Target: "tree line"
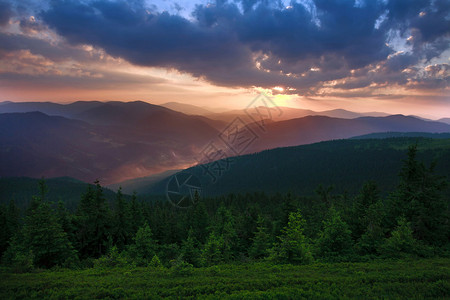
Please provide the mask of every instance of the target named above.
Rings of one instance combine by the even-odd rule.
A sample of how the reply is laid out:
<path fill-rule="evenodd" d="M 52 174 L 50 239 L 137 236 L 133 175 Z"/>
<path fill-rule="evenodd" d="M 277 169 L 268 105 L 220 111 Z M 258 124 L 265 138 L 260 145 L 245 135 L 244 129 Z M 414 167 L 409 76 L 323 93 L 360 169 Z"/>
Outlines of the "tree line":
<path fill-rule="evenodd" d="M 380 257 L 385 258 L 444 256 L 449 254 L 450 244 L 449 202 L 445 193 L 448 183 L 447 179 L 434 173 L 435 164 L 427 165 L 417 159 L 417 146 L 411 146 L 399 174 L 397 188 L 384 197 L 374 181 L 365 183 L 357 195 L 335 194 L 332 186 L 319 186 L 314 197 L 297 196 L 291 193 L 271 195 L 262 193 L 242 194 L 203 199 L 196 193 L 195 205 L 187 209 L 178 209 L 163 201 L 141 201 L 135 195 L 129 200 L 118 189 L 115 201 L 111 204 L 106 201 L 103 189 L 98 181 L 88 187 L 75 210 L 69 211 L 62 201 L 55 203 L 46 199 L 48 189 L 43 179 L 39 184 L 39 192 L 32 200 L 26 211 L 19 211 L 14 202 L 0 206 L 0 253 L 2 264 L 20 270 L 30 270 L 34 268 L 51 268 L 57 266 L 76 268 L 125 265 L 159 267 L 176 266 L 181 268 L 207 266 L 237 261 L 267 260 L 277 263 L 306 264 L 315 261 L 333 262 L 366 260 Z"/>

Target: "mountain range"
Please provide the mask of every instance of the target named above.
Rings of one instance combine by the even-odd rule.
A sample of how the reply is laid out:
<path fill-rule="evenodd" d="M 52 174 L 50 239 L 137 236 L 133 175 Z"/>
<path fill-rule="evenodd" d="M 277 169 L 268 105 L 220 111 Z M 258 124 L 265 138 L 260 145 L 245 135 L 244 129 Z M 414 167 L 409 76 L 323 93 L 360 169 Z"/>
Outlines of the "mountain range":
<path fill-rule="evenodd" d="M 108 102 L 91 101 L 62 104 L 47 102 L 32 102 L 24 103 L 0 102 L 0 177 L 25 176 L 38 178 L 68 176 L 87 182 L 92 182 L 98 178 L 103 184 L 111 184 L 172 170 L 183 169 L 196 164 L 201 159 L 206 149 L 213 143 L 221 146 L 226 156 L 252 153 L 280 147 L 293 146 L 380 132 L 426 132 L 433 133 L 450 132 L 450 125 L 440 122 L 423 120 L 415 117 L 402 115 L 382 116 L 360 116 L 360 114 L 341 110 L 322 112 L 331 116 L 321 116 L 312 111 L 282 108 L 284 117 L 280 119 L 259 120 L 250 119 L 244 110 L 220 113 L 212 113 L 202 108 L 191 107 L 190 114 L 186 114 L 161 106 L 139 101 L 133 102 Z M 231 116 L 237 117 L 246 124 L 240 129 L 249 132 L 251 136 L 247 143 L 237 151 L 228 151 L 233 147 L 229 130 L 236 119 L 230 122 Z M 180 109 L 179 105 L 166 103 L 166 106 Z M 199 115 L 195 112 L 202 112 L 208 116 Z M 301 114 L 314 114 L 305 116 Z"/>
<path fill-rule="evenodd" d="M 95 106 L 81 112 L 65 111 L 74 118 L 47 115 L 42 112 L 12 113 L 0 113 L 0 176 L 19 176 L 42 177 L 68 176 L 89 182 L 99 178 L 103 183 L 112 183 L 121 180 L 144 176 L 170 169 L 175 169 L 192 164 L 192 157 L 200 151 L 207 142 L 218 135 L 218 131 L 213 126 L 215 121 L 204 118 L 187 115 L 161 107 L 140 102 L 125 103 L 111 102 Z"/>

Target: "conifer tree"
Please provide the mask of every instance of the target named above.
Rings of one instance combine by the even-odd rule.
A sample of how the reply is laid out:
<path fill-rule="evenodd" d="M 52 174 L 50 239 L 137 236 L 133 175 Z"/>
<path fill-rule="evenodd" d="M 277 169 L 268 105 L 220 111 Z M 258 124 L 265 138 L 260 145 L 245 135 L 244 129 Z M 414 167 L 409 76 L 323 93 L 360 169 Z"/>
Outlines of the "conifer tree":
<path fill-rule="evenodd" d="M 218 235 L 213 231 L 209 235 L 202 252 L 202 256 L 201 256 L 203 264 L 208 266 L 221 263 L 225 261 L 225 253 L 229 251 L 229 250 L 224 241 L 222 235 Z"/>
<path fill-rule="evenodd" d="M 222 253 L 224 261 L 228 261 L 232 259 L 237 256 L 238 248 L 239 250 L 238 237 L 235 228 L 235 221 L 231 211 L 222 204 L 218 209 L 216 213 L 214 225 L 212 227 L 216 237 L 223 241 L 224 245 L 222 248 Z"/>
<path fill-rule="evenodd" d="M 130 205 L 130 211 L 131 219 L 130 232 L 131 236 L 134 236 L 137 232 L 140 227 L 144 225 L 143 207 L 142 207 L 141 203 L 138 202 L 136 192 L 133 192 L 133 193 Z"/>
<path fill-rule="evenodd" d="M 384 225 L 385 213 L 385 208 L 381 200 L 369 206 L 361 225 L 365 227 L 365 230 L 357 241 L 356 250 L 362 255 L 378 255 L 380 252 L 380 248 L 385 238 L 385 234 L 387 230 Z"/>
<path fill-rule="evenodd" d="M 75 226 L 73 222 L 73 215 L 68 211 L 63 202 L 63 201 L 59 200 L 57 205 L 56 212 L 58 218 L 58 222 L 60 223 L 62 228 L 67 235 L 72 245 L 76 245 L 76 241 L 75 230 L 76 230 Z"/>
<path fill-rule="evenodd" d="M 83 258 L 88 257 L 93 257 L 97 258 L 106 253 L 108 244 L 110 222 L 109 210 L 104 197 L 102 188 L 98 180 L 97 180 L 94 187 L 88 186 L 87 192 L 83 195 L 78 208 L 76 221 L 77 225 L 77 243 L 79 251 Z"/>
<path fill-rule="evenodd" d="M 4 205 L 0 205 L 0 228 L 4 229 L 0 231 L 0 259 L 6 250 L 8 246 L 8 241 L 9 241 L 11 237 L 7 224 L 7 213 L 6 208 Z"/>
<path fill-rule="evenodd" d="M 269 250 L 271 246 L 271 238 L 267 231 L 268 231 L 265 225 L 265 220 L 260 214 L 257 223 L 257 230 L 252 240 L 253 242 L 249 250 L 249 256 L 254 259 L 258 259 L 266 257 L 269 253 Z"/>
<path fill-rule="evenodd" d="M 193 208 L 192 214 L 192 218 L 190 218 L 188 223 L 190 227 L 193 231 L 195 238 L 201 243 L 205 243 L 208 236 L 209 218 L 208 212 L 207 212 L 205 204 L 203 201 L 199 200 L 196 203 Z"/>
<path fill-rule="evenodd" d="M 1 227 L 0 234 L 0 259 L 2 255 L 6 250 L 11 239 L 14 235 L 19 229 L 19 222 L 20 214 L 19 210 L 16 205 L 14 200 L 11 199 L 8 206 L 0 205 L 0 229 Z"/>
<path fill-rule="evenodd" d="M 285 227 L 288 224 L 289 220 L 289 215 L 297 210 L 297 207 L 293 196 L 290 192 L 285 196 L 281 198 L 283 198 L 282 207 L 282 211 L 283 211 L 281 227 Z"/>
<path fill-rule="evenodd" d="M 302 216 L 299 209 L 289 215 L 289 221 L 286 227 L 282 230 L 282 234 L 278 238 L 279 240 L 270 251 L 270 258 L 274 260 L 286 263 L 301 264 L 305 264 L 309 263 L 313 260 L 309 244 L 306 239 L 303 233 L 305 225 L 305 221 Z"/>
<path fill-rule="evenodd" d="M 441 246 L 447 243 L 450 229 L 449 204 L 443 193 L 448 183 L 446 179 L 440 176 L 434 174 L 435 163 L 428 167 L 426 167 L 423 162 L 417 161 L 417 144 L 408 148 L 408 156 L 403 165 L 400 175 L 400 183 L 396 191 L 391 195 L 390 216 L 390 224 L 392 228 L 397 217 L 403 215 L 408 223 L 410 222 L 414 237 L 431 245 Z"/>
<path fill-rule="evenodd" d="M 190 228 L 188 232 L 188 236 L 186 240 L 184 241 L 183 242 L 181 249 L 181 253 L 183 260 L 195 266 L 200 266 L 201 262 L 201 257 L 200 244 L 198 240 L 196 239 L 195 234 L 192 228 Z"/>
<path fill-rule="evenodd" d="M 46 196 L 47 188 L 44 181 L 40 181 L 40 195 L 34 197 L 33 209 L 29 210 L 24 223 L 21 229 L 17 234 L 8 250 L 15 253 L 9 253 L 10 262 L 13 262 L 15 257 L 18 255 L 28 256 L 29 252 L 33 254 L 33 262 L 35 266 L 42 267 L 51 267 L 55 265 L 61 265 L 68 261 L 72 261 L 76 259 L 76 254 L 69 240 L 67 235 L 62 228 L 57 215 L 46 200 Z"/>
<path fill-rule="evenodd" d="M 351 232 L 348 227 L 348 226 L 342 219 L 340 215 L 332 205 L 329 211 L 328 218 L 323 223 L 323 228 L 319 235 L 315 246 L 317 255 L 319 257 L 326 261 L 344 261 L 350 259 L 353 254 L 353 242 L 351 236 Z"/>
<path fill-rule="evenodd" d="M 366 230 L 368 225 L 367 222 L 367 214 L 370 206 L 371 206 L 380 200 L 379 192 L 378 187 L 374 181 L 368 181 L 370 182 L 365 182 L 359 194 L 355 198 L 353 202 L 353 206 L 351 207 L 350 214 L 347 219 L 347 221 L 352 232 L 352 236 L 356 239 L 360 238 Z"/>
<path fill-rule="evenodd" d="M 139 228 L 134 239 L 134 244 L 129 246 L 129 253 L 133 259 L 137 264 L 142 266 L 148 264 L 152 258 L 156 255 L 157 251 L 157 241 L 153 239 L 153 235 L 149 226 L 146 222 L 142 227 Z"/>
<path fill-rule="evenodd" d="M 390 258 L 395 257 L 402 257 L 415 254 L 419 251 L 419 244 L 413 236 L 413 232 L 411 228 L 411 224 L 403 217 L 400 217 L 398 221 L 397 227 L 392 231 L 391 236 L 387 239 L 382 247 L 382 251 L 385 256 Z"/>
<path fill-rule="evenodd" d="M 252 240 L 257 230 L 258 224 L 258 220 L 260 216 L 260 208 L 258 203 L 247 203 L 245 209 L 243 208 L 237 210 L 238 212 L 243 211 L 236 217 L 236 230 L 239 238 L 241 250 L 243 252 L 248 252 L 248 250 L 252 244 Z M 251 194 L 247 194 L 243 200 L 251 198 Z"/>
<path fill-rule="evenodd" d="M 123 196 L 121 187 L 119 187 L 116 196 L 116 200 L 115 204 L 114 215 L 113 232 L 114 242 L 119 251 L 122 251 L 129 242 L 130 237 L 129 237 L 131 221 L 129 207 Z"/>

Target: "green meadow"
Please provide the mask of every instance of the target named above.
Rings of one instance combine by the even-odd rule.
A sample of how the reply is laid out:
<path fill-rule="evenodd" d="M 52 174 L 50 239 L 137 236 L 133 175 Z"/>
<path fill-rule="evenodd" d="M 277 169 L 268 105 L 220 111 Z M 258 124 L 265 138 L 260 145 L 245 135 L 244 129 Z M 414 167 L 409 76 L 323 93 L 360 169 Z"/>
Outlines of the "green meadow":
<path fill-rule="evenodd" d="M 274 265 L 267 263 L 224 264 L 210 267 L 177 269 L 173 267 L 156 269 L 148 268 L 94 268 L 83 270 L 56 269 L 52 270 L 36 270 L 31 273 L 15 274 L 2 271 L 0 285 L 0 299 L 96 299 L 100 298 L 119 299 L 123 298 L 138 299 L 180 298 L 227 299 L 293 299 L 304 298 L 311 299 L 318 298 L 337 299 L 347 298 L 370 299 L 421 299 L 425 298 L 446 299 L 450 297 L 450 259 L 446 258 L 439 259 L 397 260 L 379 260 L 370 262 L 299 265 Z"/>

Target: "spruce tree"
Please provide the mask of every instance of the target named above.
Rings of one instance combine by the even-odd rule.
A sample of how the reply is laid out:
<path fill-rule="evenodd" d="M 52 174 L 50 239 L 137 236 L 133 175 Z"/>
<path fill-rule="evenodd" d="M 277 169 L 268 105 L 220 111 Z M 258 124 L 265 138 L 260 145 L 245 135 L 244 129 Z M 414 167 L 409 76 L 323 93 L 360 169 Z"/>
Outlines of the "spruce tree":
<path fill-rule="evenodd" d="M 261 210 L 258 203 L 247 203 L 245 209 L 239 209 L 238 212 L 242 211 L 242 213 L 239 213 L 236 219 L 236 229 L 240 242 L 241 251 L 247 252 L 253 243 L 252 240 L 257 230 L 258 224 L 258 220 L 260 216 Z M 247 201 L 252 196 L 248 194 L 246 197 Z"/>
<path fill-rule="evenodd" d="M 157 241 L 153 239 L 153 235 L 149 226 L 146 222 L 142 227 L 139 228 L 134 238 L 134 242 L 131 246 L 130 244 L 128 252 L 137 265 L 143 266 L 148 264 L 152 258 L 156 255 L 158 247 L 157 246 Z"/>
<path fill-rule="evenodd" d="M 223 235 L 218 235 L 217 236 L 215 232 L 211 232 L 206 242 L 202 251 L 202 256 L 201 256 L 203 264 L 208 266 L 218 264 L 226 261 L 224 253 L 229 252 L 222 236 Z"/>
<path fill-rule="evenodd" d="M 18 256 L 29 257 L 32 252 L 33 262 L 36 267 L 51 267 L 55 265 L 61 265 L 69 261 L 74 261 L 76 258 L 76 254 L 67 236 L 59 222 L 59 218 L 46 199 L 47 188 L 44 181 L 40 181 L 40 195 L 34 197 L 32 207 L 33 208 L 28 210 L 28 214 L 25 219 L 24 224 L 13 240 L 9 250 L 14 253 L 9 253 L 10 262 L 13 262 Z"/>
<path fill-rule="evenodd" d="M 417 160 L 417 144 L 408 148 L 408 156 L 403 165 L 400 175 L 400 183 L 396 191 L 391 195 L 390 216 L 389 220 L 391 229 L 395 224 L 397 217 L 403 215 L 408 223 L 410 222 L 414 237 L 431 245 L 442 246 L 448 242 L 448 238 L 450 230 L 449 204 L 443 193 L 449 182 L 444 178 L 434 174 L 435 163 L 429 167 L 425 166 L 424 163 Z"/>
<path fill-rule="evenodd" d="M 76 239 L 75 232 L 76 229 L 73 223 L 73 215 L 68 211 L 63 202 L 63 201 L 59 200 L 57 206 L 56 212 L 57 212 L 58 221 L 61 225 L 62 229 L 67 233 L 69 239 L 72 244 L 76 243 Z"/>
<path fill-rule="evenodd" d="M 254 259 L 258 259 L 266 257 L 269 253 L 269 249 L 271 246 L 271 238 L 265 225 L 265 220 L 260 214 L 257 223 L 257 229 L 252 240 L 252 244 L 249 250 L 249 256 Z"/>
<path fill-rule="evenodd" d="M 198 240 L 196 239 L 195 234 L 192 228 L 190 228 L 188 232 L 188 236 L 186 240 L 182 242 L 181 253 L 183 260 L 195 266 L 200 266 L 201 262 L 201 255 L 200 244 Z"/>
<path fill-rule="evenodd" d="M 344 261 L 350 259 L 353 253 L 353 242 L 351 236 L 351 232 L 348 227 L 348 226 L 342 219 L 340 215 L 332 205 L 329 211 L 328 218 L 323 223 L 323 228 L 318 237 L 315 247 L 317 256 L 326 261 Z"/>
<path fill-rule="evenodd" d="M 359 239 L 367 229 L 367 214 L 370 206 L 378 202 L 380 198 L 379 193 L 378 187 L 375 182 L 369 181 L 364 184 L 359 194 L 355 198 L 348 217 L 347 221 L 352 232 L 353 239 Z"/>
<path fill-rule="evenodd" d="M 119 251 L 122 251 L 129 242 L 130 237 L 129 235 L 131 230 L 130 229 L 131 222 L 130 211 L 127 203 L 123 196 L 121 187 L 119 187 L 116 198 L 115 207 L 114 206 L 113 231 L 114 243 L 117 247 Z"/>
<path fill-rule="evenodd" d="M 218 239 L 223 240 L 224 245 L 222 249 L 222 254 L 225 261 L 229 261 L 236 257 L 238 253 L 239 247 L 238 238 L 235 227 L 235 221 L 231 211 L 222 204 L 217 211 L 215 217 L 215 221 L 212 227 L 212 229 Z"/>
<path fill-rule="evenodd" d="M 62 228 L 61 224 L 59 224 L 57 216 L 54 211 L 50 206 L 48 202 L 42 202 L 30 215 L 26 217 L 23 227 L 23 234 L 24 242 L 34 254 L 34 262 L 35 266 L 46 267 L 50 267 L 54 265 L 61 265 L 67 260 L 74 260 L 75 253 L 67 235 Z"/>
<path fill-rule="evenodd" d="M 9 241 L 11 237 L 7 224 L 7 215 L 6 208 L 4 205 L 0 205 L 0 228 L 2 228 L 2 230 L 0 230 L 0 259 L 6 250 L 8 246 L 8 241 Z"/>
<path fill-rule="evenodd" d="M 289 215 L 289 221 L 286 227 L 282 230 L 282 234 L 278 238 L 279 240 L 270 251 L 270 258 L 276 261 L 287 263 L 300 264 L 305 264 L 309 263 L 313 260 L 309 244 L 306 239 L 303 233 L 306 223 L 301 214 L 300 210 L 297 210 Z"/>
<path fill-rule="evenodd" d="M 384 225 L 385 215 L 386 211 L 381 199 L 375 203 L 369 206 L 364 218 L 361 221 L 361 226 L 366 228 L 357 241 L 356 249 L 360 255 L 367 255 L 372 256 L 380 254 L 380 248 L 385 238 L 385 234 L 387 230 Z"/>
<path fill-rule="evenodd" d="M 411 228 L 411 224 L 403 217 L 400 217 L 398 221 L 397 227 L 392 231 L 391 236 L 385 242 L 382 247 L 382 252 L 385 256 L 390 258 L 394 257 L 398 258 L 417 254 L 419 251 L 419 244 L 417 240 L 413 237 L 413 232 Z"/>
<path fill-rule="evenodd" d="M 135 235 L 140 227 L 144 225 L 143 207 L 142 207 L 141 203 L 138 202 L 136 192 L 133 192 L 133 193 L 130 205 L 130 214 L 131 218 L 130 231 L 130 235 L 133 236 Z"/>
<path fill-rule="evenodd" d="M 208 236 L 209 218 L 208 212 L 207 212 L 205 204 L 202 200 L 198 200 L 193 208 L 192 214 L 192 218 L 189 219 L 189 225 L 192 229 L 195 237 L 200 243 L 205 243 Z"/>
<path fill-rule="evenodd" d="M 289 191 L 287 195 L 283 197 L 282 209 L 283 213 L 283 217 L 281 226 L 284 227 L 288 224 L 289 220 L 289 215 L 297 210 L 297 207 L 295 199 L 292 194 Z"/>
<path fill-rule="evenodd" d="M 103 194 L 103 190 L 98 181 L 96 181 L 94 187 L 89 185 L 87 191 L 83 196 L 78 207 L 76 219 L 77 234 L 77 247 L 83 258 L 92 257 L 98 258 L 107 251 L 110 224 L 109 210 Z"/>

